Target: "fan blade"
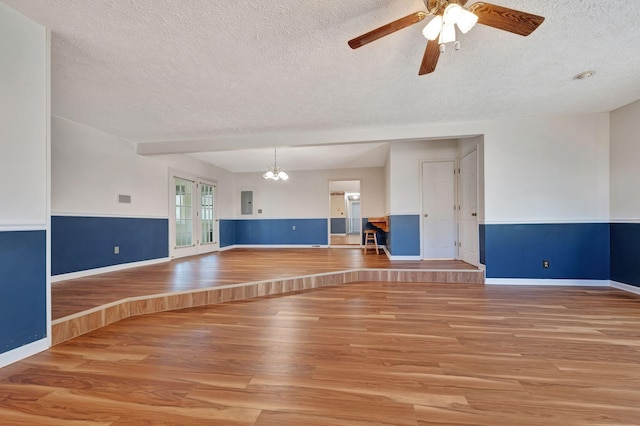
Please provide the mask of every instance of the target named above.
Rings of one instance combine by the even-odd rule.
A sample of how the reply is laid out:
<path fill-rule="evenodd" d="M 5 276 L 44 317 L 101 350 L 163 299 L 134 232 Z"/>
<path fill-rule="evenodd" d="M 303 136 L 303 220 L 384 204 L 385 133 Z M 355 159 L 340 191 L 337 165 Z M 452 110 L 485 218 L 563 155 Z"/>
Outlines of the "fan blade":
<path fill-rule="evenodd" d="M 419 71 L 419 75 L 423 75 L 431 73 L 435 71 L 436 67 L 440 54 L 440 50 L 439 43 L 435 40 L 429 40 L 427 44 L 425 52 L 421 66 Z"/>
<path fill-rule="evenodd" d="M 482 2 L 478 2 L 471 5 L 468 10 L 478 16 L 478 23 L 524 36 L 527 36 L 537 29 L 540 24 L 544 21 L 544 17 L 539 16 L 520 11 Z"/>
<path fill-rule="evenodd" d="M 426 12 L 420 11 L 392 22 L 353 39 L 348 42 L 349 46 L 353 49 L 356 49 L 385 36 L 421 21 L 427 16 Z"/>

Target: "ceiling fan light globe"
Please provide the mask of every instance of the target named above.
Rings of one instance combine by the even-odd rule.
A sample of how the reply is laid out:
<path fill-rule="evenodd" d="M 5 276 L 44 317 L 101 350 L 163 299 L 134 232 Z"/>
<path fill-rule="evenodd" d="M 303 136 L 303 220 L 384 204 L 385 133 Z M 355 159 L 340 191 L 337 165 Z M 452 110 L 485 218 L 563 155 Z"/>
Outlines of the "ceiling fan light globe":
<path fill-rule="evenodd" d="M 440 34 L 439 44 L 445 44 L 451 42 L 455 42 L 456 39 L 455 28 L 454 24 L 446 24 L 446 22 L 443 26 L 442 31 Z"/>
<path fill-rule="evenodd" d="M 463 9 L 462 15 L 461 15 L 459 20 L 457 21 L 457 25 L 461 32 L 465 34 L 473 28 L 478 21 L 478 17 L 473 13 Z"/>
<path fill-rule="evenodd" d="M 442 16 L 437 15 L 424 27 L 423 34 L 428 40 L 436 40 L 442 29 L 443 21 Z"/>
<path fill-rule="evenodd" d="M 443 19 L 444 23 L 452 25 L 456 24 L 462 15 L 464 10 L 459 4 L 455 3 L 450 3 L 445 9 L 443 15 Z"/>
<path fill-rule="evenodd" d="M 284 180 L 284 181 L 288 180 L 289 177 L 287 173 L 283 171 L 280 171 L 277 176 L 280 179 Z"/>

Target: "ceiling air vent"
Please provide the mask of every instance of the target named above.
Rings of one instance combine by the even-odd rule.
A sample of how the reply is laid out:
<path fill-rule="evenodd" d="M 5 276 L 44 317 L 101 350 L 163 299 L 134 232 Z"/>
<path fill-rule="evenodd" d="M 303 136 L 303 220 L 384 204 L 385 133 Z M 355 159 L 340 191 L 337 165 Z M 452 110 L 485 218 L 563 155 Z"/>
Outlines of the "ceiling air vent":
<path fill-rule="evenodd" d="M 129 195 L 125 195 L 119 194 L 118 197 L 118 203 L 132 204 L 131 203 L 131 196 Z"/>

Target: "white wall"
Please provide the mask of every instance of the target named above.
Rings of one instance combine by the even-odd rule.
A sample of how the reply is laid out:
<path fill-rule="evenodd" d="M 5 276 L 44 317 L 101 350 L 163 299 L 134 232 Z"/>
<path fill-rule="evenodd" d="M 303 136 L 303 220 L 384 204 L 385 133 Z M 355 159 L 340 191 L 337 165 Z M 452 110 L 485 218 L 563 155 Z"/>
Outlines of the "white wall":
<path fill-rule="evenodd" d="M 51 344 L 50 249 L 49 214 L 50 150 L 49 123 L 50 97 L 50 36 L 46 29 L 16 12 L 0 2 L 0 181 L 3 185 L 0 200 L 0 233 L 7 231 L 34 231 L 45 237 L 37 242 L 19 232 L 20 239 L 2 240 L 0 250 L 5 258 L 4 265 L 0 266 L 0 310 L 4 322 L 0 327 L 17 333 L 2 333 L 0 344 L 0 368 L 4 366 L 47 349 Z"/>
<path fill-rule="evenodd" d="M 233 178 L 231 174 L 223 170 L 186 156 L 169 156 L 147 157 L 136 154 L 134 144 L 117 137 L 81 124 L 53 116 L 52 121 L 52 215 L 99 215 L 133 217 L 168 217 L 169 202 L 168 197 L 169 169 L 181 171 L 188 175 L 218 181 L 218 217 L 231 217 L 233 213 L 230 207 L 233 190 Z M 118 194 L 132 195 L 132 204 L 121 204 L 117 202 Z"/>
<path fill-rule="evenodd" d="M 640 100 L 616 110 L 611 113 L 610 133 L 611 137 L 610 158 L 611 179 L 610 184 L 610 204 L 612 221 L 631 221 L 636 222 L 640 220 L 640 193 L 639 189 L 640 177 Z"/>
<path fill-rule="evenodd" d="M 574 116 L 502 120 L 460 124 L 456 132 L 455 125 L 441 126 L 444 134 L 482 134 L 484 158 L 479 161 L 484 173 L 484 223 L 600 222 L 609 220 L 609 113 Z M 458 157 L 454 142 L 426 140 L 421 142 L 391 142 L 390 165 L 390 214 L 420 214 L 419 165 L 422 160 L 452 159 Z"/>
<path fill-rule="evenodd" d="M 397 142 L 391 143 L 390 152 L 390 214 L 396 215 L 421 214 L 421 209 L 420 187 L 421 183 L 421 163 L 425 161 L 448 160 L 456 160 L 458 153 L 458 142 L 454 139 L 449 140 L 437 140 L 406 142 Z"/>
<path fill-rule="evenodd" d="M 384 209 L 385 181 L 383 168 L 360 168 L 356 169 L 321 170 L 313 171 L 289 171 L 290 178 L 287 182 L 266 180 L 261 178 L 261 172 L 235 174 L 236 189 L 235 193 L 234 206 L 236 218 L 325 218 L 330 216 L 330 199 L 329 180 L 361 180 L 362 213 L 363 217 L 384 216 Z M 240 215 L 240 193 L 244 190 L 254 190 L 254 216 Z M 262 209 L 263 213 L 258 215 L 258 209 Z"/>
<path fill-rule="evenodd" d="M 493 122 L 487 125 L 484 132 L 485 212 L 487 223 L 601 222 L 609 220 L 609 114 L 594 114 L 568 117 L 527 119 Z"/>
<path fill-rule="evenodd" d="M 346 207 L 344 194 L 340 195 L 331 195 L 331 211 L 330 218 L 346 218 L 345 209 Z"/>
<path fill-rule="evenodd" d="M 2 197 L 0 197 L 0 226 L 8 226 L 41 225 L 43 230 L 47 222 L 47 181 L 48 159 L 47 151 L 48 131 L 47 127 L 48 107 L 48 51 L 47 34 L 45 28 L 29 20 L 0 2 L 0 181 L 2 185 Z"/>
<path fill-rule="evenodd" d="M 390 156 L 390 152 L 388 152 L 384 167 L 385 185 L 385 200 L 384 215 L 386 216 L 390 215 L 391 209 L 391 175 Z"/>

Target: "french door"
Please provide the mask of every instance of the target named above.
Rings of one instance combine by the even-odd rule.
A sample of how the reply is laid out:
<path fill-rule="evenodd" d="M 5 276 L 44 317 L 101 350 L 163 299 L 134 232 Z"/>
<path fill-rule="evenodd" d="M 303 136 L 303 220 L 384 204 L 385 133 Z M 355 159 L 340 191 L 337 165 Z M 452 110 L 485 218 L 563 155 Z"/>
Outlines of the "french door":
<path fill-rule="evenodd" d="M 218 237 L 219 233 L 216 215 L 216 184 L 202 179 L 190 178 L 184 175 L 172 174 L 170 181 L 170 256 L 174 258 L 212 252 L 219 249 Z"/>

